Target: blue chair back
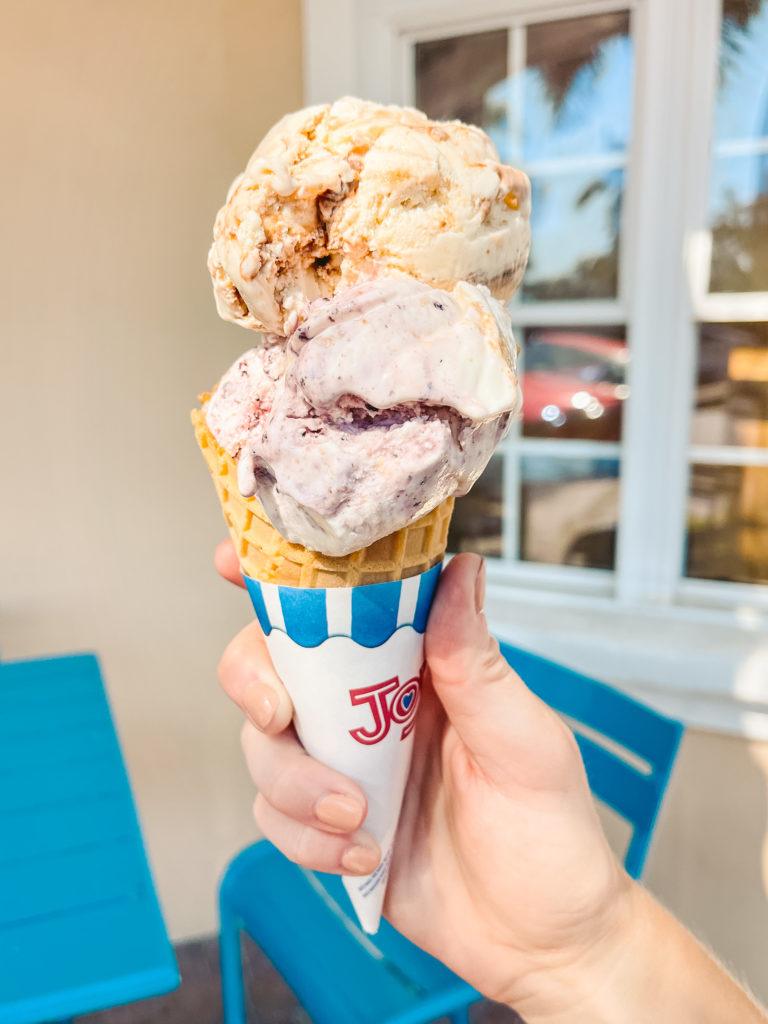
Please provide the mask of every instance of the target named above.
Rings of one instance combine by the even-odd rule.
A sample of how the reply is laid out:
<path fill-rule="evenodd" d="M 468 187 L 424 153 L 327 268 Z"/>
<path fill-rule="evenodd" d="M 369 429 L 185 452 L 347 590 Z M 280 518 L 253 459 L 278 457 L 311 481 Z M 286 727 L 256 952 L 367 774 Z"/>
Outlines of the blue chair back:
<path fill-rule="evenodd" d="M 624 860 L 626 870 L 634 878 L 641 877 L 658 815 L 683 732 L 682 723 L 662 715 L 614 688 L 540 656 L 502 642 L 499 647 L 505 659 L 531 690 L 550 706 L 570 720 L 582 755 L 591 790 L 596 797 L 620 815 L 633 829 Z M 630 759 L 606 745 L 605 740 L 629 753 Z M 579 729 L 579 724 L 594 735 L 596 739 Z"/>

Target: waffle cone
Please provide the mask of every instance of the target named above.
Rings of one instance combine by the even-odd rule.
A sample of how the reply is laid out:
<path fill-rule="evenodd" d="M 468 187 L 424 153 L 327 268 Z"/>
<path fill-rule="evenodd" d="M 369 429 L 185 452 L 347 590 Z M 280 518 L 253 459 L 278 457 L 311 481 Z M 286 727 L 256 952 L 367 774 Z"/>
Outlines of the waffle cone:
<path fill-rule="evenodd" d="M 197 441 L 213 479 L 225 519 L 236 548 L 243 572 L 254 579 L 288 586 L 311 588 L 347 587 L 398 580 L 423 573 L 441 560 L 445 552 L 454 499 L 448 498 L 424 517 L 364 548 L 341 557 L 328 556 L 288 541 L 273 527 L 257 497 L 244 498 L 239 492 L 235 461 L 216 441 L 207 426 L 202 409 L 195 409 L 191 415 Z"/>

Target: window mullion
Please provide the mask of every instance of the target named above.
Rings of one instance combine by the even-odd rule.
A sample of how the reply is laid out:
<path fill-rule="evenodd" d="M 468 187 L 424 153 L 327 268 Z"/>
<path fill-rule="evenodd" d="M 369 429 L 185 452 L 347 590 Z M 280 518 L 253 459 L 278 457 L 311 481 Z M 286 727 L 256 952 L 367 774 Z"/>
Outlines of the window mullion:
<path fill-rule="evenodd" d="M 688 185 L 684 175 L 683 141 L 689 128 L 686 92 L 690 78 L 688 63 L 710 59 L 698 52 L 691 38 L 691 25 L 700 0 L 647 0 L 636 9 L 634 25 L 638 56 L 636 80 L 635 126 L 631 149 L 627 200 L 626 239 L 629 256 L 624 265 L 623 286 L 629 311 L 630 399 L 625 410 L 624 451 L 617 564 L 617 595 L 623 602 L 671 601 L 679 574 L 681 511 L 685 497 L 686 454 L 692 370 L 691 340 L 681 337 L 680 302 L 686 286 L 681 258 L 686 227 L 682 206 Z"/>
<path fill-rule="evenodd" d="M 684 182 L 681 204 L 684 222 L 683 265 L 685 279 L 677 294 L 678 300 L 674 319 L 679 335 L 678 357 L 675 364 L 678 401 L 675 406 L 674 434 L 675 442 L 669 456 L 675 460 L 670 482 L 668 555 L 669 583 L 677 597 L 684 574 L 690 479 L 690 449 L 691 421 L 694 406 L 698 357 L 698 311 L 702 295 L 708 290 L 711 236 L 706 227 L 708 220 L 712 143 L 720 54 L 721 0 L 689 0 L 691 25 L 688 31 L 691 63 L 687 79 L 686 131 L 681 134 L 686 143 L 681 162 Z M 697 255 L 697 248 L 706 253 L 706 265 Z"/>

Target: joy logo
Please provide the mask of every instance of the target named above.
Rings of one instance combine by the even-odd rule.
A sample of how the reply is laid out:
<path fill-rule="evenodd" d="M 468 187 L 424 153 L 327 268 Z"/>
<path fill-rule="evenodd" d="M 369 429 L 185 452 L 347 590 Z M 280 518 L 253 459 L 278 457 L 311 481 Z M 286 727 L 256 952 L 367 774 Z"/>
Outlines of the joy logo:
<path fill-rule="evenodd" d="M 373 727 L 362 727 L 350 730 L 350 735 L 361 744 L 370 745 L 378 743 L 387 736 L 393 723 L 403 726 L 400 737 L 401 741 L 410 734 L 414 726 L 420 693 L 419 677 L 415 676 L 402 684 L 397 676 L 380 683 L 350 691 L 350 700 L 353 705 L 368 705 L 373 719 Z"/>

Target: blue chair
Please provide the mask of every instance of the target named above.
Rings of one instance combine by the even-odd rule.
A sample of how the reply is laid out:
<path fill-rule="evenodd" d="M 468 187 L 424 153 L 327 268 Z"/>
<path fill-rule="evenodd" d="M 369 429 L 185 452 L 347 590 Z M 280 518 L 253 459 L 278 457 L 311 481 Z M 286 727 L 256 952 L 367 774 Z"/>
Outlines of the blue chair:
<path fill-rule="evenodd" d="M 339 878 L 303 870 L 288 861 L 265 840 L 247 848 L 230 863 L 220 886 L 220 948 L 225 1024 L 244 1024 L 246 1018 L 240 944 L 243 932 L 258 944 L 288 984 L 315 1024 L 425 1024 L 447 1015 L 454 1024 L 467 1024 L 469 1006 L 481 998 L 479 993 L 384 922 L 376 936 L 370 937 L 361 932 Z M 632 837 L 625 855 L 625 868 L 634 878 L 640 877 L 682 734 L 682 726 L 607 685 L 502 642 L 501 653 L 537 695 L 572 722 L 593 793 L 632 825 Z M 633 764 L 613 750 L 618 745 L 628 751 Z M 610 743 L 612 750 L 600 742 L 600 736 Z"/>
<path fill-rule="evenodd" d="M 159 908 L 146 857 L 131 792 L 96 658 L 90 655 L 0 663 L 0 1024 L 42 1024 L 166 992 L 178 985 L 178 971 Z"/>

